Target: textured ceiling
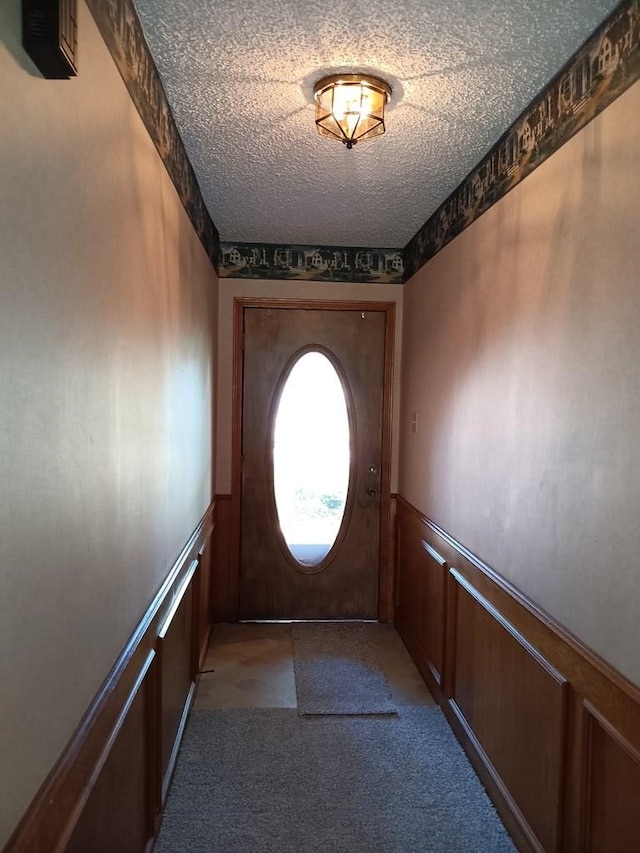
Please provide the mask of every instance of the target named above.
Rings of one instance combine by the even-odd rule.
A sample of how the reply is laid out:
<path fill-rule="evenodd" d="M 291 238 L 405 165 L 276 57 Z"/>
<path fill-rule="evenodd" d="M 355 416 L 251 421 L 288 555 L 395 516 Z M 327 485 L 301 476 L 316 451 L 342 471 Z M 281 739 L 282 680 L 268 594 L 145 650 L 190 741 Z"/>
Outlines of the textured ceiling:
<path fill-rule="evenodd" d="M 402 247 L 575 51 L 617 4 L 611 0 L 392 0 L 322 0 L 242 0 L 134 0 L 147 39 L 209 211 L 224 241 L 273 242 Z M 318 137 L 314 126 L 313 83 L 329 72 L 373 71 L 394 88 L 383 137 L 357 145 L 350 151 L 340 143 Z"/>

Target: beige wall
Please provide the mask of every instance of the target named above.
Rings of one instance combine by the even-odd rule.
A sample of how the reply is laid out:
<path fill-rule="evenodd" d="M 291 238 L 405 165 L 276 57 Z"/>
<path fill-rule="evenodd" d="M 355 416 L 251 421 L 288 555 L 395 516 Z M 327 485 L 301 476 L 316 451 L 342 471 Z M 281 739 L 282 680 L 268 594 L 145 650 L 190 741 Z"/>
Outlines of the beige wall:
<path fill-rule="evenodd" d="M 424 267 L 405 286 L 400 493 L 488 563 L 636 683 L 640 683 L 640 525 L 637 518 L 640 495 L 640 83 L 636 85 Z M 411 433 L 411 413 L 419 414 L 419 433 Z"/>
<path fill-rule="evenodd" d="M 400 369 L 403 288 L 398 285 L 332 283 L 292 281 L 221 279 L 219 285 L 219 336 L 217 390 L 216 494 L 227 494 L 231 492 L 232 410 L 233 328 L 234 304 L 235 298 L 269 298 L 314 299 L 325 301 L 339 301 L 343 300 L 362 301 L 395 302 L 396 308 L 393 419 L 391 489 L 395 492 L 397 484 L 398 452 L 399 383 Z"/>
<path fill-rule="evenodd" d="M 0 650 L 0 849 L 51 767 L 212 498 L 211 436 L 217 285 L 214 272 L 83 2 L 79 4 L 80 75 L 71 81 L 44 81 L 20 49 L 20 2 L 13 0 L 0 8 Z"/>

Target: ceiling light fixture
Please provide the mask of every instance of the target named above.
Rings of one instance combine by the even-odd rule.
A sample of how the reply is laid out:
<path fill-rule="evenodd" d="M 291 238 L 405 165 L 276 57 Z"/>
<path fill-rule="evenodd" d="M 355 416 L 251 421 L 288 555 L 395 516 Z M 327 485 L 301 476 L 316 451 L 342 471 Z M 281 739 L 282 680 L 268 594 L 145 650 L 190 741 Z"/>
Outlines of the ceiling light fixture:
<path fill-rule="evenodd" d="M 314 85 L 314 95 L 316 102 L 316 126 L 320 135 L 342 141 L 349 150 L 359 141 L 372 138 L 385 133 L 384 109 L 391 97 L 391 87 L 381 79 L 367 74 L 334 74 L 321 79 Z"/>

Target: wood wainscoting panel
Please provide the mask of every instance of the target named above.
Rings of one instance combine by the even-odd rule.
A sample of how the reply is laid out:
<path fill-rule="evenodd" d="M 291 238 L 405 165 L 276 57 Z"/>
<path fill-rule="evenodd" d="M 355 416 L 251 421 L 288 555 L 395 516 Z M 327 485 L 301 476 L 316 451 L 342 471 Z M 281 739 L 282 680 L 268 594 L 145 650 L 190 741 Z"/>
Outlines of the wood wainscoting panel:
<path fill-rule="evenodd" d="M 196 672 L 194 665 L 193 644 L 193 579 L 200 563 L 197 559 L 190 564 L 181 586 L 177 592 L 173 603 L 158 632 L 158 651 L 160 664 L 161 752 L 162 800 L 164 804 L 170 782 L 182 733 L 194 693 Z"/>
<path fill-rule="evenodd" d="M 452 703 L 456 712 L 465 720 L 499 778 L 528 824 L 543 850 L 553 853 L 560 849 L 561 816 L 567 697 L 567 682 L 456 571 L 452 569 L 451 574 L 456 583 L 456 631 Z"/>
<path fill-rule="evenodd" d="M 147 725 L 155 696 L 152 667 L 155 654 L 152 650 L 148 656 L 139 677 L 121 713 L 111 737 L 105 746 L 103 757 L 95 769 L 95 782 L 89 789 L 87 801 L 83 806 L 68 843 L 61 839 L 60 849 L 68 853 L 112 853 L 115 849 L 121 853 L 136 853 L 146 848 L 155 835 L 154 804 L 153 793 L 150 789 L 155 779 L 153 769 L 154 731 L 150 731 Z"/>
<path fill-rule="evenodd" d="M 198 554 L 198 567 L 195 580 L 194 591 L 194 610 L 193 641 L 194 645 L 195 669 L 199 670 L 204 662 L 208 649 L 212 623 L 211 577 L 212 565 L 212 531 L 200 548 Z"/>
<path fill-rule="evenodd" d="M 211 592 L 212 620 L 215 623 L 233 622 L 237 621 L 238 602 L 237 573 L 237 567 L 234 562 L 236 546 L 232 536 L 232 500 L 230 494 L 221 494 L 216 496 L 215 503 L 215 523 L 212 542 Z"/>
<path fill-rule="evenodd" d="M 212 534 L 214 507 L 212 502 L 188 540 L 64 750 L 7 843 L 2 853 L 112 853 L 148 853 L 158 829 L 161 804 L 195 687 L 196 659 L 194 642 L 198 592 L 197 572 L 203 547 Z"/>
<path fill-rule="evenodd" d="M 401 507 L 397 513 L 396 526 L 395 622 L 396 626 L 422 674 L 426 665 L 426 653 L 424 647 L 422 627 L 424 619 L 428 617 L 426 606 L 425 588 L 419 566 L 419 525 L 414 517 L 404 512 Z"/>
<path fill-rule="evenodd" d="M 424 622 L 423 640 L 428 664 L 436 681 L 441 685 L 444 668 L 445 640 L 445 622 L 447 591 L 447 580 L 448 566 L 444 557 L 429 544 L 423 538 L 420 542 L 422 551 L 420 560 L 424 576 L 426 606 L 428 615 Z"/>
<path fill-rule="evenodd" d="M 396 502 L 396 625 L 427 684 L 443 710 L 520 850 L 574 853 L 640 850 L 640 690 L 604 661 L 449 534 L 398 495 Z M 437 582 L 427 585 L 441 559 L 448 568 L 445 593 Z M 446 640 L 440 656 L 441 625 Z"/>
<path fill-rule="evenodd" d="M 411 646 L 420 669 L 428 667 L 434 680 L 440 685 L 444 666 L 446 594 L 447 588 L 447 564 L 445 558 L 423 539 L 418 520 L 401 511 L 397 514 L 396 533 L 396 575 L 395 580 L 396 622 L 407 646 Z"/>
<path fill-rule="evenodd" d="M 640 811 L 638 799 L 640 788 L 640 753 L 620 735 L 613 726 L 596 711 L 590 703 L 584 702 L 586 721 L 584 742 L 586 775 L 584 790 L 584 850 L 590 853 L 625 853 L 640 849 Z"/>

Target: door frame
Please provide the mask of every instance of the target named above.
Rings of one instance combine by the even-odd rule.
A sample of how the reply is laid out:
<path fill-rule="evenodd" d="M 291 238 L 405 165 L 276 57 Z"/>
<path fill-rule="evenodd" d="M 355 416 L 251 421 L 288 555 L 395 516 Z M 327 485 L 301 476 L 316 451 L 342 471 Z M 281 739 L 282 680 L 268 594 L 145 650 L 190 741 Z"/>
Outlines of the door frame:
<path fill-rule="evenodd" d="M 380 500 L 380 532 L 378 586 L 378 620 L 386 623 L 393 619 L 393 586 L 394 574 L 392 561 L 391 476 L 394 348 L 395 344 L 395 303 L 386 301 L 296 299 L 261 297 L 234 297 L 232 388 L 232 462 L 230 554 L 228 587 L 231 620 L 237 622 L 239 613 L 241 520 L 241 457 L 244 351 L 243 330 L 243 313 L 245 308 L 306 309 L 329 311 L 376 311 L 385 313 L 384 370 L 382 401 L 382 425 Z"/>

